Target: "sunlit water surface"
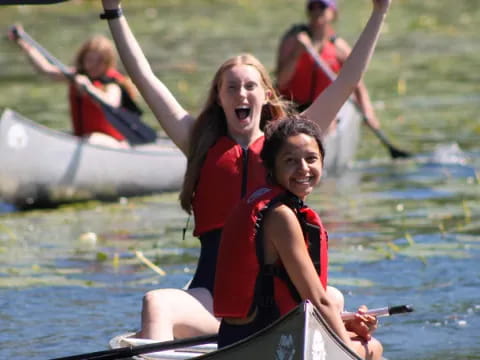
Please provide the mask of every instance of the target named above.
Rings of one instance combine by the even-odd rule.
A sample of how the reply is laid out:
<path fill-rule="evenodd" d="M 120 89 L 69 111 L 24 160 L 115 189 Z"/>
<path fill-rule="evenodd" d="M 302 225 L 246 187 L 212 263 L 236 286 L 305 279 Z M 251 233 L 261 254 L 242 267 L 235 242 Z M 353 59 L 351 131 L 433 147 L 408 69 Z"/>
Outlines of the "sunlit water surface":
<path fill-rule="evenodd" d="M 412 303 L 415 313 L 383 319 L 376 336 L 383 342 L 387 359 L 480 359 L 480 258 L 480 200 L 479 97 L 478 65 L 480 58 L 478 23 L 480 11 L 476 0 L 459 0 L 452 7 L 435 0 L 394 2 L 366 79 L 387 136 L 416 155 L 413 159 L 392 162 L 373 134 L 364 130 L 358 159 L 373 159 L 359 163 L 340 180 L 327 179 L 308 201 L 320 213 L 330 233 L 330 281 L 345 293 L 349 310 L 366 303 L 369 307 Z M 110 337 L 139 327 L 142 295 L 151 288 L 184 286 L 193 272 L 199 245 L 188 230 L 185 241 L 181 239 L 187 216 L 178 207 L 177 193 L 147 198 L 123 200 L 113 204 L 90 203 L 58 209 L 16 213 L 6 204 L 0 204 L 0 359 L 44 359 L 106 349 Z M 288 24 L 302 19 L 305 4 L 288 0 L 172 1 L 136 0 L 124 5 L 130 21 L 156 72 L 187 108 L 197 114 L 205 95 L 205 88 L 221 60 L 244 50 L 256 54 L 272 72 L 277 40 Z M 108 34 L 107 25 L 97 19 L 101 6 L 99 1 L 69 1 L 56 6 L 2 7 L 0 21 L 5 28 L 13 22 L 21 22 L 29 33 L 64 62 L 70 63 L 74 50 L 89 32 Z M 11 43 L 1 39 L 0 109 L 9 107 L 39 123 L 58 129 L 69 129 L 68 110 L 63 84 L 50 84 L 34 74 L 28 62 Z M 371 9 L 365 1 L 339 1 L 341 12 L 337 26 L 343 36 L 353 44 Z M 168 276 L 159 276 L 135 257 L 136 249 L 163 268 Z M 150 111 L 145 112 L 146 121 L 158 127 Z"/>
<path fill-rule="evenodd" d="M 411 303 L 416 310 L 412 314 L 383 318 L 376 336 L 384 343 L 386 357 L 390 359 L 479 359 L 480 343 L 480 266 L 480 188 L 479 181 L 480 157 L 478 152 L 465 152 L 447 143 L 432 153 L 401 161 L 360 162 L 342 179 L 327 178 L 322 185 L 308 200 L 320 213 L 330 232 L 331 282 L 345 293 L 349 310 L 363 303 L 373 307 Z M 139 328 L 142 294 L 159 287 L 182 287 L 193 272 L 198 249 L 196 241 L 188 232 L 185 240 L 181 239 L 186 217 L 178 207 L 175 193 L 160 196 L 125 200 L 111 204 L 93 203 L 60 209 L 4 214 L 0 219 L 0 325 L 0 359 L 43 359 L 106 349 L 110 337 Z M 162 278 L 136 258 L 134 251 L 139 249 L 168 273 Z"/>

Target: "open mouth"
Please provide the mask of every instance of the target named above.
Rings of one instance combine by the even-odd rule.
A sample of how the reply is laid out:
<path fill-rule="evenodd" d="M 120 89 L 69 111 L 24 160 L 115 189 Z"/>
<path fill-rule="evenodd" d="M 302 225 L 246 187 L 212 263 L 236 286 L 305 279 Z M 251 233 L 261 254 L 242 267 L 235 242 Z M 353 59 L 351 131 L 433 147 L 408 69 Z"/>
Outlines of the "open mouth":
<path fill-rule="evenodd" d="M 249 107 L 243 106 L 235 109 L 235 112 L 237 116 L 240 120 L 243 120 L 247 118 L 250 114 L 251 110 Z"/>

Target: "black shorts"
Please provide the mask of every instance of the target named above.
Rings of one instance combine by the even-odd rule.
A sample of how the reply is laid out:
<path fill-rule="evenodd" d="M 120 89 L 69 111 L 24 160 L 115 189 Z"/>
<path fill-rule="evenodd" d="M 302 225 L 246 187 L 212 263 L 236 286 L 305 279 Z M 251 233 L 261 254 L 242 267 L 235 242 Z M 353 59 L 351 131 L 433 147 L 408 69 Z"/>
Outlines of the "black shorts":
<path fill-rule="evenodd" d="M 243 339 L 261 330 L 271 324 L 280 317 L 278 309 L 275 305 L 270 308 L 264 308 L 260 310 L 254 320 L 248 324 L 240 325 L 236 325 L 230 324 L 222 320 L 220 325 L 218 337 L 218 347 L 221 348 L 234 343 Z"/>
<path fill-rule="evenodd" d="M 208 289 L 213 297 L 213 292 L 217 259 L 219 246 L 221 237 L 221 229 L 217 229 L 203 234 L 199 237 L 201 245 L 200 255 L 195 273 L 189 287 L 189 289 L 201 287 Z"/>

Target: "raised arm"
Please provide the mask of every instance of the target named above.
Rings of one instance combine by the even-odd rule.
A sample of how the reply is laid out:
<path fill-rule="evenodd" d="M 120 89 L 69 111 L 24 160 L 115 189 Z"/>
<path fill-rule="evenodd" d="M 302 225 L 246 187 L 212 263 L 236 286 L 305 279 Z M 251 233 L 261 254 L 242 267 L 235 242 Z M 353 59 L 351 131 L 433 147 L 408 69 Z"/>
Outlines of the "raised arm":
<path fill-rule="evenodd" d="M 194 122 L 194 118 L 180 105 L 172 94 L 168 89 L 154 74 L 139 44 L 135 38 L 125 18 L 123 16 L 108 20 L 109 26 L 119 54 L 127 72 L 167 134 L 186 155 L 189 149 L 190 132 Z M 120 9 L 120 0 L 102 0 L 103 6 L 105 10 L 109 10 Z"/>
<path fill-rule="evenodd" d="M 326 130 L 342 106 L 358 85 L 365 71 L 373 53 L 380 31 L 382 25 L 390 4 L 391 0 L 372 0 L 374 5 L 370 18 L 355 45 L 350 55 L 345 62 L 336 80 L 315 99 L 311 106 L 304 111 L 304 114 L 312 120 L 317 122 L 323 130 Z"/>
<path fill-rule="evenodd" d="M 8 29 L 8 38 L 17 44 L 23 51 L 27 56 L 32 65 L 38 72 L 47 76 L 52 80 L 57 81 L 68 81 L 68 78 L 64 76 L 62 72 L 57 67 L 52 64 L 35 48 L 30 45 L 26 42 L 19 36 L 23 31 L 22 26 L 18 25 L 14 25 Z"/>
<path fill-rule="evenodd" d="M 373 128 L 378 129 L 380 128 L 380 122 L 378 119 L 372 103 L 370 97 L 368 90 L 363 80 L 360 80 L 354 92 L 355 99 L 366 118 L 366 120 Z M 341 38 L 336 38 L 335 44 L 337 51 L 338 56 L 343 64 L 350 54 L 351 53 L 351 49 L 349 45 L 345 40 Z"/>

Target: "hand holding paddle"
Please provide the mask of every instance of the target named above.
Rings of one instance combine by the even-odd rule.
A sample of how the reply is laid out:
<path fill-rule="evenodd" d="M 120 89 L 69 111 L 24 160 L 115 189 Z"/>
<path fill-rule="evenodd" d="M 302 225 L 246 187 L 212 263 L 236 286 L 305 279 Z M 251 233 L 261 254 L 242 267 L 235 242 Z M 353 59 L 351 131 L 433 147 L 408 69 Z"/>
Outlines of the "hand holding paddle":
<path fill-rule="evenodd" d="M 20 25 L 14 24 L 8 28 L 7 35 L 10 40 L 15 42 L 19 42 L 18 41 L 20 37 L 20 32 L 23 32 L 23 27 Z"/>
<path fill-rule="evenodd" d="M 0 0 L 0 5 L 41 5 L 57 3 L 67 1 L 69 0 Z"/>
<path fill-rule="evenodd" d="M 380 308 L 376 308 L 368 310 L 363 314 L 367 315 L 371 315 L 377 317 L 382 317 L 413 312 L 414 310 L 411 305 L 400 305 L 398 306 L 384 307 Z M 341 314 L 342 320 L 346 321 L 354 318 L 358 313 L 350 312 L 344 312 Z"/>
<path fill-rule="evenodd" d="M 368 341 L 371 337 L 371 334 L 378 328 L 378 317 L 390 316 L 392 315 L 413 312 L 413 307 L 410 305 L 402 305 L 398 306 L 386 307 L 372 309 L 368 310 L 365 306 L 361 306 L 358 312 L 343 312 L 341 316 L 345 323 L 347 330 L 351 331 Z"/>

